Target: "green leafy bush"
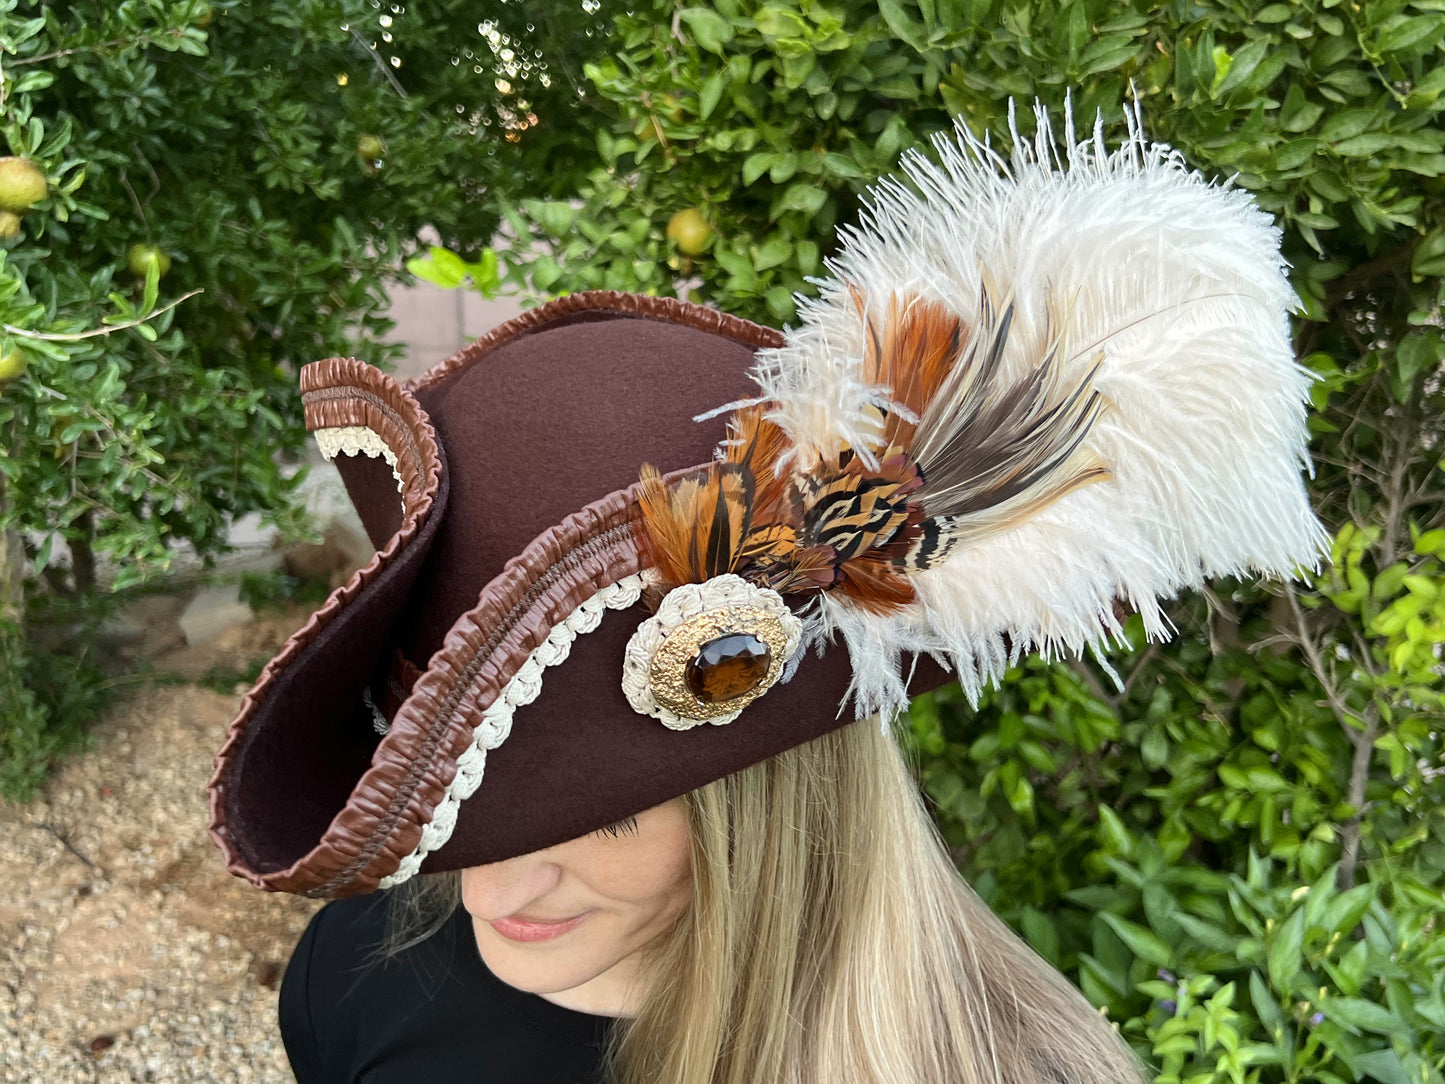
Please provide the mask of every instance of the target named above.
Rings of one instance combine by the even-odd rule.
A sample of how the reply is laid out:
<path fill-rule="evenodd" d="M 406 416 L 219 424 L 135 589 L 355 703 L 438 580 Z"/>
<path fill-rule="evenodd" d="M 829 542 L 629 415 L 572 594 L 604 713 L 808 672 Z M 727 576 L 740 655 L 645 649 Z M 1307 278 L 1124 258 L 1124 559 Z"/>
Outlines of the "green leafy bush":
<path fill-rule="evenodd" d="M 491 239 L 499 219 L 491 191 L 503 183 L 545 194 L 566 172 L 545 165 L 549 134 L 537 133 L 524 156 L 508 138 L 534 108 L 562 114 L 574 91 L 545 58 L 504 61 L 477 32 L 476 16 L 463 3 L 421 0 L 408 17 L 387 15 L 367 0 L 140 0 L 52 3 L 0 0 L 0 133 L 20 181 L 43 175 L 40 195 L 0 222 L 0 522 L 11 557 L 23 546 L 23 564 L 7 564 L 1 620 L 11 626 L 0 667 L 13 676 L 43 670 L 29 652 L 35 629 L 19 632 L 24 601 L 49 594 L 85 599 L 135 585 L 167 565 L 178 543 L 214 554 L 234 517 L 258 509 L 295 531 L 293 458 L 303 439 L 294 376 L 300 364 L 338 353 L 384 363 L 397 348 L 384 345 L 386 290 L 426 226 L 457 248 Z M 73 730 L 17 685 L 0 705 L 0 754 L 11 763 L 24 745 L 44 762 L 58 746 L 26 735 Z M 587 54 L 586 22 L 575 20 L 537 42 L 570 62 Z M 522 36 L 528 15 L 508 9 L 498 17 L 501 30 Z M 475 41 L 464 66 L 454 41 Z M 9 797 L 26 788 L 5 782 Z"/>
<path fill-rule="evenodd" d="M 1170 644 L 1139 645 L 1120 661 L 1121 691 L 1092 664 L 1023 665 L 975 711 L 947 692 L 917 704 L 910 719 L 923 782 L 961 867 L 1042 954 L 1066 970 L 1170 1083 L 1307 1081 L 1439 1084 L 1445 1060 L 1445 761 L 1443 757 L 1445 608 L 1441 277 L 1445 272 L 1445 11 L 1435 0 L 1143 3 L 1138 0 L 920 0 L 796 5 L 722 0 L 709 7 L 635 4 L 585 74 L 610 109 L 582 184 L 569 198 L 512 200 L 507 247 L 438 279 L 555 292 L 599 287 L 687 295 L 772 324 L 787 320 L 866 185 L 957 115 L 975 134 L 1008 144 L 1007 100 L 1042 102 L 1088 123 L 1100 111 L 1109 140 L 1123 136 L 1122 102 L 1138 97 L 1149 136 L 1170 142 L 1204 173 L 1246 187 L 1279 221 L 1303 311 L 1296 326 L 1298 357 L 1313 370 L 1314 503 L 1336 534 L 1331 566 L 1301 588 L 1228 582 L 1173 607 L 1179 634 Z M 675 215 L 696 210 L 708 229 L 679 237 Z"/>

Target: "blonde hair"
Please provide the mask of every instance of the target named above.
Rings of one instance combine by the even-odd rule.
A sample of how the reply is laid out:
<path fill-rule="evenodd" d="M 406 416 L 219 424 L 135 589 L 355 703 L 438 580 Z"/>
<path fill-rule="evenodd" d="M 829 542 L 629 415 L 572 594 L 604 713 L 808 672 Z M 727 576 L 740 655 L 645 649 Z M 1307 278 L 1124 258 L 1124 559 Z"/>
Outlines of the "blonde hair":
<path fill-rule="evenodd" d="M 835 731 L 685 795 L 692 831 L 693 906 L 649 952 L 650 992 L 638 1017 L 614 1029 L 608 1061 L 615 1084 L 1137 1084 L 1144 1079 L 1137 1061 L 1112 1028 L 1058 972 L 1037 956 L 976 897 L 949 861 L 894 738 L 866 720 Z"/>

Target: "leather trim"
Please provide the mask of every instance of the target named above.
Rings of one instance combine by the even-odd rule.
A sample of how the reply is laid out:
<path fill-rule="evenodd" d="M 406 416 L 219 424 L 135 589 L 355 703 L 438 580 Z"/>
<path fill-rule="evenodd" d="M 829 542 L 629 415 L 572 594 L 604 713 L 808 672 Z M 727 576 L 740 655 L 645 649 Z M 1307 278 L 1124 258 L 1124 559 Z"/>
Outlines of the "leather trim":
<path fill-rule="evenodd" d="M 208 785 L 211 836 L 221 850 L 230 872 L 260 887 L 268 887 L 266 877 L 250 867 L 230 834 L 228 788 L 248 727 L 279 675 L 309 646 L 342 609 L 349 607 L 415 537 L 428 518 L 441 485 L 442 461 L 433 426 L 413 396 L 380 370 L 354 359 L 333 358 L 304 367 L 300 375 L 303 400 L 309 429 L 343 425 L 365 425 L 375 430 L 396 454 L 403 485 L 404 517 L 399 529 L 369 563 L 333 593 L 269 663 L 244 699 L 216 758 L 214 773 Z"/>
<path fill-rule="evenodd" d="M 785 344 L 782 332 L 698 304 L 671 297 L 652 297 L 613 291 L 597 290 L 567 295 L 530 310 L 500 325 L 428 371 L 404 384 L 406 390 L 416 392 L 442 382 L 466 368 L 483 355 L 510 341 L 531 333 L 567 316 L 592 311 L 662 320 L 719 335 L 756 348 L 776 348 Z"/>
<path fill-rule="evenodd" d="M 327 897 L 371 891 L 411 852 L 455 773 L 455 761 L 470 743 L 475 719 L 497 696 L 509 678 L 556 624 L 603 587 L 641 570 L 635 539 L 638 485 L 596 501 L 539 536 L 482 591 L 477 606 L 460 617 L 399 710 L 347 803 L 316 847 L 286 870 L 263 874 L 233 870 L 263 888 Z"/>
<path fill-rule="evenodd" d="M 287 644 L 246 697 L 220 754 L 210 788 L 212 836 L 225 854 L 229 871 L 264 889 L 318 896 L 342 896 L 371 891 L 413 851 L 455 774 L 455 761 L 471 742 L 475 719 L 495 700 L 511 676 L 554 627 L 599 590 L 643 569 L 636 539 L 639 484 L 606 495 L 539 535 L 481 591 L 476 606 L 458 618 L 398 709 L 350 797 L 315 846 L 286 869 L 261 873 L 247 865 L 227 831 L 226 786 L 248 723 L 278 676 L 343 608 L 356 603 L 366 587 L 415 535 L 438 489 L 429 464 L 439 460 L 434 432 L 412 392 L 440 383 L 503 344 L 577 314 L 592 312 L 664 320 L 720 335 L 756 348 L 781 346 L 784 336 L 774 330 L 681 300 L 596 291 L 563 297 L 509 321 L 403 387 L 362 362 L 334 358 L 303 369 L 302 392 L 309 427 L 364 425 L 380 433 L 397 455 L 405 508 L 404 523 L 379 554 L 330 599 Z"/>
<path fill-rule="evenodd" d="M 366 841 L 350 860 L 310 894 L 326 896 L 372 889 L 413 850 L 455 773 L 455 762 L 471 741 L 475 720 L 494 701 L 513 674 L 553 628 L 599 590 L 640 570 L 640 559 L 634 541 L 637 487 L 605 497 L 539 537 L 484 590 L 477 606 L 459 619 L 392 723 L 392 733 L 404 733 L 405 758 L 363 778 L 356 792 L 367 791 L 381 811 Z"/>

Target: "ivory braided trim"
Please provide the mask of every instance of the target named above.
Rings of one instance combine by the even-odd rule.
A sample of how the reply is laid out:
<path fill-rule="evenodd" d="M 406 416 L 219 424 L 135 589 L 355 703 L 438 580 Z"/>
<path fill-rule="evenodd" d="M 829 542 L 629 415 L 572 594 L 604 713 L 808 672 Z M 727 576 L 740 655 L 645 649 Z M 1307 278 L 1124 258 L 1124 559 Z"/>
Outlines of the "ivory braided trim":
<path fill-rule="evenodd" d="M 382 457 L 392 469 L 399 493 L 404 491 L 404 484 L 398 468 L 398 456 L 377 432 L 365 426 L 322 427 L 312 433 L 324 458 L 329 462 L 342 454 L 352 456 L 363 454 L 371 458 Z"/>
<path fill-rule="evenodd" d="M 472 744 L 457 758 L 455 775 L 427 825 L 416 848 L 402 860 L 398 870 L 378 882 L 383 890 L 409 880 L 418 872 L 426 856 L 442 847 L 450 838 L 456 826 L 460 803 L 474 794 L 482 782 L 487 752 L 500 746 L 509 736 L 516 708 L 533 702 L 541 692 L 544 669 L 564 662 L 576 637 L 596 630 L 607 609 L 628 609 L 640 599 L 643 583 L 642 575 L 632 575 L 604 588 L 579 605 L 568 617 L 552 628 L 545 641 L 535 648 L 482 715 L 473 732 Z"/>

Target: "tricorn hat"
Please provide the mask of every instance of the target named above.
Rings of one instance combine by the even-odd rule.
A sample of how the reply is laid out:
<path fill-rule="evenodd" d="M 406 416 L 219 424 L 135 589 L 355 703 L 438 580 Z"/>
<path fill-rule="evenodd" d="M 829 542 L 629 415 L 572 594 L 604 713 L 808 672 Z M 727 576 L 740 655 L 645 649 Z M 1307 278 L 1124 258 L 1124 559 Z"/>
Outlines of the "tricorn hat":
<path fill-rule="evenodd" d="M 1122 636 L 1121 613 L 1137 610 L 1150 637 L 1169 633 L 1160 602 L 1217 574 L 1286 573 L 1318 559 L 1323 534 L 1304 496 L 1306 374 L 1292 358 L 1278 231 L 1245 193 L 1204 182 L 1170 149 L 1143 141 L 1136 116 L 1121 150 L 1067 133 L 1058 147 L 1040 110 L 1037 136 L 1004 160 L 963 132 L 904 162 L 905 180 L 880 184 L 794 328 L 784 334 L 677 299 L 584 292 L 526 312 L 405 386 L 355 359 L 319 361 L 300 375 L 306 423 L 339 470 L 378 552 L 287 644 L 244 698 L 210 782 L 212 832 L 233 872 L 266 889 L 338 897 L 538 850 L 598 829 L 825 733 L 855 717 L 898 711 L 912 694 L 956 676 L 971 697 L 1024 654 L 1097 651 Z"/>

